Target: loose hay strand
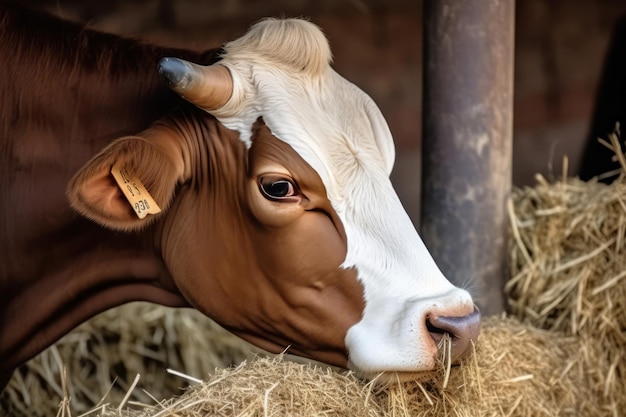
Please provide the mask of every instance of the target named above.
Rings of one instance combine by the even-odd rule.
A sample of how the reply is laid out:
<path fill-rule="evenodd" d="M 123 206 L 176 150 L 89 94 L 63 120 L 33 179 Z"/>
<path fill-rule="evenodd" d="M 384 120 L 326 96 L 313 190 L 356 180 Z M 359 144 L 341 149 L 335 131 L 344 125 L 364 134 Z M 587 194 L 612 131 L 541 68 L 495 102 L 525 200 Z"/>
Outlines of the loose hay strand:
<path fill-rule="evenodd" d="M 442 351 L 444 352 L 445 360 L 445 371 L 442 386 L 443 391 L 447 388 L 450 377 L 450 374 L 452 362 L 452 351 L 451 353 L 452 342 L 449 335 L 445 333 L 443 340 L 444 342 Z"/>
<path fill-rule="evenodd" d="M 140 379 L 140 375 L 138 372 L 135 377 L 126 394 L 123 398 L 119 405 L 117 409 L 119 413 L 123 409 L 131 395 L 138 383 Z"/>
<path fill-rule="evenodd" d="M 202 383 L 202 380 L 191 376 L 185 373 L 171 369 L 172 368 L 167 368 L 166 371 L 167 373 L 180 377 L 197 384 L 198 383 Z"/>
<path fill-rule="evenodd" d="M 263 411 L 264 417 L 268 417 L 269 407 L 269 396 L 272 390 L 274 390 L 279 384 L 279 382 L 275 382 L 270 388 L 266 390 L 264 394 L 263 405 Z"/>

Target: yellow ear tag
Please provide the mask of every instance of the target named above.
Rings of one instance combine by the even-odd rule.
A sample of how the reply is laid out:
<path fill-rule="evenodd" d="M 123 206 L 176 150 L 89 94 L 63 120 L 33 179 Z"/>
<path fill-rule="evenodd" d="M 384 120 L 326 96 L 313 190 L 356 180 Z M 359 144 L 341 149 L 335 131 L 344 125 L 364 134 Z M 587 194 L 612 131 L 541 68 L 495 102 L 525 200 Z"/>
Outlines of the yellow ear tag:
<path fill-rule="evenodd" d="M 111 168 L 111 173 L 116 181 L 122 192 L 133 208 L 139 219 L 143 219 L 149 214 L 156 214 L 162 211 L 139 179 L 129 174 L 127 170 L 120 167 L 118 162 Z"/>

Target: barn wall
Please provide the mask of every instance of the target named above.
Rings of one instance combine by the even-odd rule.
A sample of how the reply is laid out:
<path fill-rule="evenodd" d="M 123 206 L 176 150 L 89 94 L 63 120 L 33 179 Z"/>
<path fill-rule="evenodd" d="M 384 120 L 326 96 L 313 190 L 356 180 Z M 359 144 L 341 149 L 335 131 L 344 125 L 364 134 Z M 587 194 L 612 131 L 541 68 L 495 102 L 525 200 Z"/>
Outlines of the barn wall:
<path fill-rule="evenodd" d="M 562 155 L 567 154 L 570 158 L 570 173 L 577 173 L 582 143 L 585 141 L 594 104 L 595 93 L 612 30 L 618 18 L 626 14 L 626 2 L 619 0 L 550 0 L 518 0 L 515 82 L 515 117 L 514 148 L 515 160 L 514 179 L 517 184 L 532 184 L 534 173 L 538 171 L 548 175 L 560 176 Z"/>
<path fill-rule="evenodd" d="M 92 27 L 121 34 L 139 36 L 158 43 L 197 49 L 213 47 L 242 34 L 250 24 L 264 16 L 308 16 L 324 29 L 332 44 L 336 69 L 369 93 L 377 102 L 386 116 L 397 143 L 398 155 L 393 178 L 399 193 L 412 217 L 418 219 L 421 138 L 422 20 L 421 2 L 410 0 L 168 0 L 103 1 L 61 0 L 24 0 L 20 1 L 71 19 L 86 22 Z M 515 106 L 514 115 L 514 181 L 516 185 L 532 184 L 535 171 L 548 176 L 560 176 L 562 155 L 570 155 L 570 173 L 576 174 L 581 145 L 585 138 L 593 105 L 595 89 L 612 28 L 617 18 L 626 12 L 626 2 L 619 0 L 518 0 L 516 18 Z"/>

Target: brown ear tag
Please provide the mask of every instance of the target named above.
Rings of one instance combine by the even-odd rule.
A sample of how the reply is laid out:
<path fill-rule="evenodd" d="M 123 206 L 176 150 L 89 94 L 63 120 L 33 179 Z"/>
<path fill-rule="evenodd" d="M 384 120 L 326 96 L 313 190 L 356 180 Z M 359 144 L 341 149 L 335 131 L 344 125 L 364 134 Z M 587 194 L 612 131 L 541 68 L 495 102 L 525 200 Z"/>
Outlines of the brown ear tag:
<path fill-rule="evenodd" d="M 122 192 L 133 208 L 139 219 L 143 219 L 149 214 L 156 214 L 161 212 L 161 210 L 140 180 L 131 174 L 125 169 L 120 167 L 118 162 L 111 168 L 111 173 L 116 181 Z"/>

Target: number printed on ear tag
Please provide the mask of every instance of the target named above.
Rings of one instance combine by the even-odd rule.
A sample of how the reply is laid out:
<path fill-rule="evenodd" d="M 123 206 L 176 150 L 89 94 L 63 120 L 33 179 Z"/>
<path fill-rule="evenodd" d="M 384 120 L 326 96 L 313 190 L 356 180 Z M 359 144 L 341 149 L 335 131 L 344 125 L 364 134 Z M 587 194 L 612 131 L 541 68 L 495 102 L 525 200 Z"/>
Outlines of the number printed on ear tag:
<path fill-rule="evenodd" d="M 111 168 L 111 173 L 116 181 L 121 190 L 133 208 L 139 219 L 143 219 L 149 214 L 156 214 L 161 212 L 161 210 L 140 180 L 136 177 L 132 175 L 125 169 L 120 167 L 119 163 L 117 163 Z"/>

